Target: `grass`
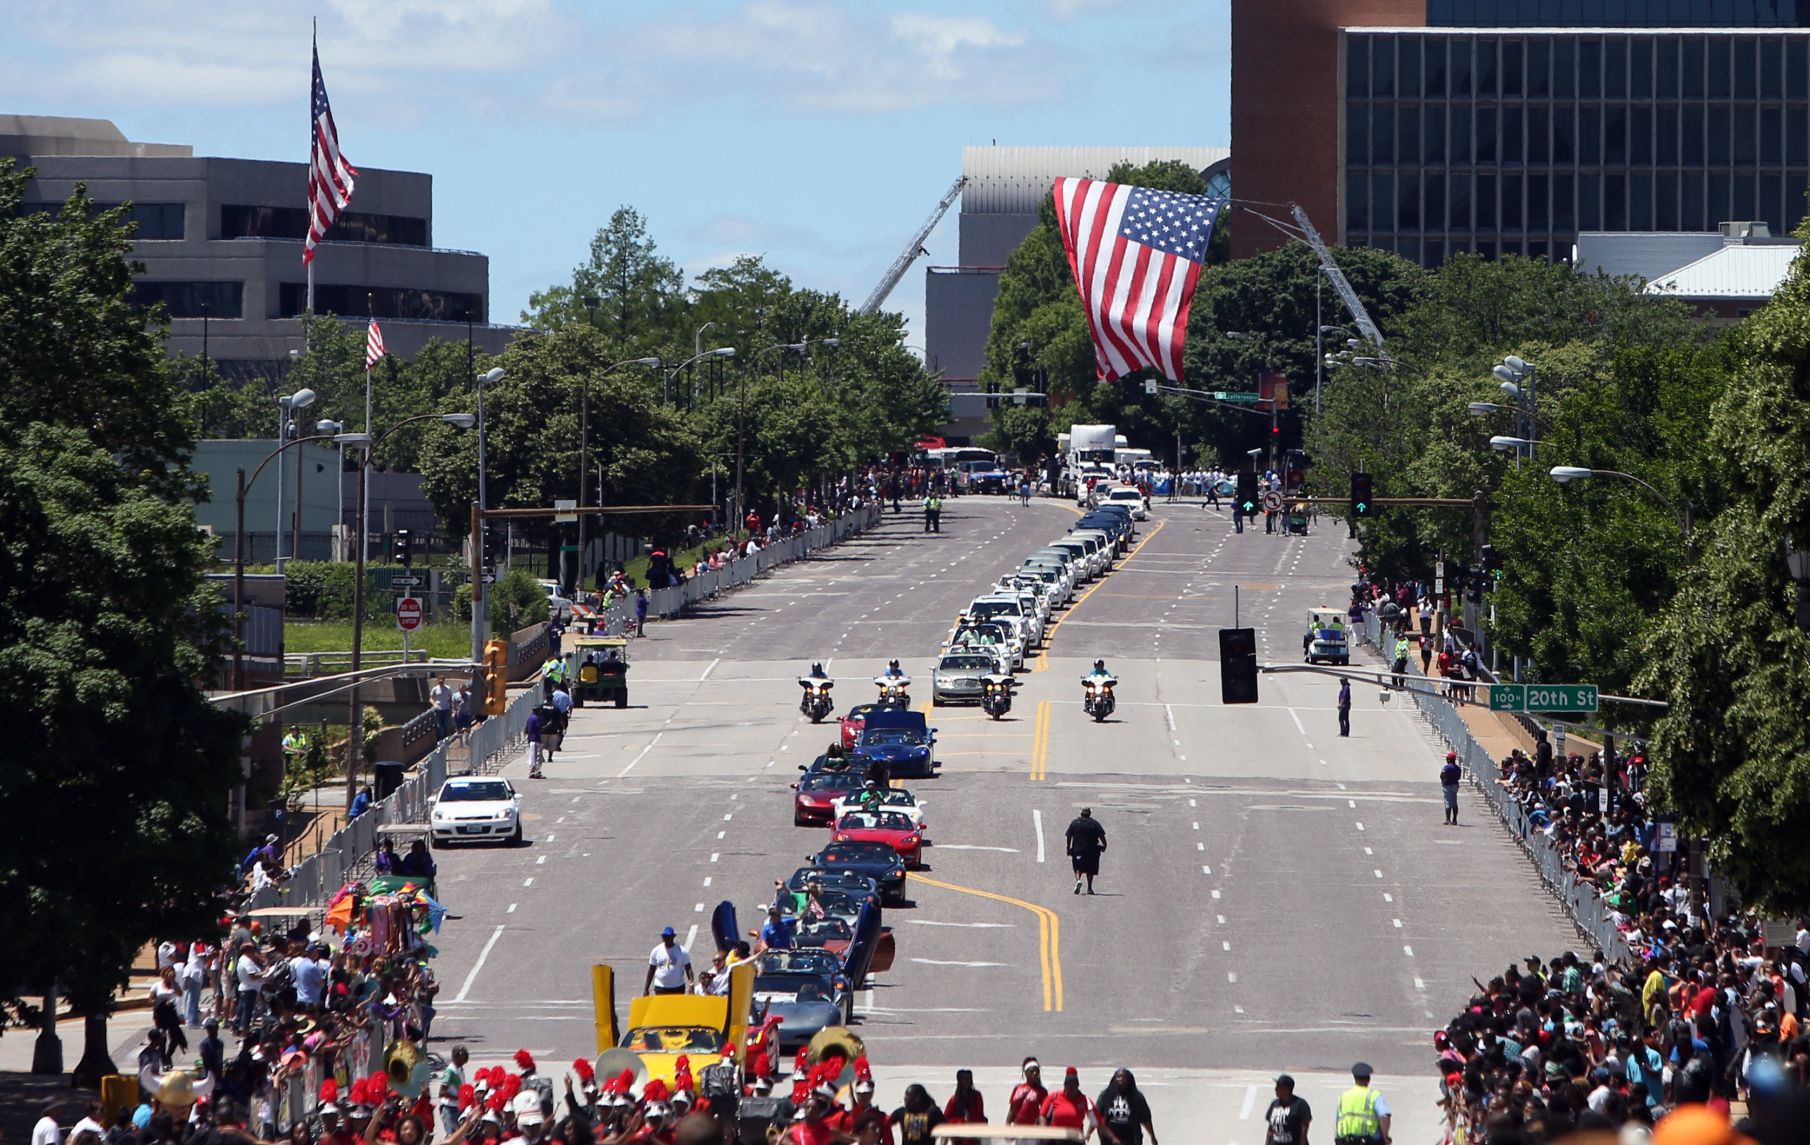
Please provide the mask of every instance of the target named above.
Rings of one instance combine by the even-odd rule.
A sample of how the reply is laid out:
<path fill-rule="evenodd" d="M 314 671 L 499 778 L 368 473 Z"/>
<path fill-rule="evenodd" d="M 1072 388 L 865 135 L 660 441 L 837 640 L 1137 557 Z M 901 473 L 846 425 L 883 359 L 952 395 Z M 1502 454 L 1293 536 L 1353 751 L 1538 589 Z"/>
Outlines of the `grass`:
<path fill-rule="evenodd" d="M 352 625 L 350 621 L 292 621 L 285 624 L 285 653 L 290 654 L 349 652 L 352 646 Z M 425 649 L 430 658 L 465 660 L 470 656 L 470 626 L 461 622 L 425 623 L 409 635 L 410 651 Z M 373 621 L 364 625 L 362 651 L 399 651 L 402 647 L 402 634 L 393 623 Z"/>
<path fill-rule="evenodd" d="M 674 551 L 674 564 L 688 573 L 710 550 L 728 547 L 728 540 L 718 538 L 697 547 Z M 637 585 L 645 585 L 650 557 L 643 555 L 624 562 L 624 569 L 631 582 Z M 607 567 L 599 570 L 598 574 L 606 583 L 613 568 Z"/>

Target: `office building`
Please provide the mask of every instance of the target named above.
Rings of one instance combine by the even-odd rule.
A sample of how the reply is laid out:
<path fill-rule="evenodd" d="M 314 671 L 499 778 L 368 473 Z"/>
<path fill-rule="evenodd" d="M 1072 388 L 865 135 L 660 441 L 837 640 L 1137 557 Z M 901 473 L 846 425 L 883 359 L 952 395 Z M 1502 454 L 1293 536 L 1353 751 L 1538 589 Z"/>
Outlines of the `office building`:
<path fill-rule="evenodd" d="M 1588 232 L 1580 234 L 1571 261 L 1583 273 L 1636 277 L 1645 281 L 1646 292 L 1677 298 L 1694 307 L 1702 316 L 1720 321 L 1739 321 L 1770 301 L 1801 251 L 1801 244 L 1794 237 L 1773 235 L 1765 222 L 1727 222 L 1713 232 Z"/>
<path fill-rule="evenodd" d="M 1566 259 L 1583 232 L 1714 232 L 1726 220 L 1765 222 L 1772 234 L 1788 234 L 1806 214 L 1804 191 L 1810 184 L 1810 3 L 1772 0 L 1234 0 L 1232 37 L 1233 143 L 1240 155 L 1239 198 L 1251 205 L 1299 203 L 1329 241 L 1387 249 L 1431 267 L 1456 250 Z M 1279 246 L 1286 237 L 1240 213 L 1232 230 L 1235 257 Z"/>
<path fill-rule="evenodd" d="M 132 142 L 110 121 L 0 114 L 0 153 L 37 170 L 26 192 L 26 209 L 56 210 L 80 182 L 98 205 L 129 203 L 137 228 L 131 256 L 145 266 L 135 285 L 141 302 L 164 304 L 171 320 L 170 353 L 210 356 L 226 372 L 271 377 L 286 367 L 290 351 L 304 348 L 299 316 L 306 306 L 306 276 L 301 258 L 306 226 L 306 164 L 194 156 L 191 146 Z M 515 328 L 489 324 L 488 261 L 483 254 L 434 247 L 432 175 L 361 167 L 350 209 L 337 219 L 315 257 L 315 310 L 362 323 L 368 310 L 383 323 L 388 349 L 407 358 L 431 337 L 465 340 L 494 353 L 507 343 Z"/>
<path fill-rule="evenodd" d="M 961 396 L 972 393 L 982 365 L 1001 273 L 1011 254 L 1038 223 L 1040 207 L 1059 176 L 1104 176 L 1121 161 L 1140 166 L 1165 159 L 1183 162 L 1201 171 L 1204 191 L 1230 195 L 1230 151 L 1222 147 L 1111 147 L 971 146 L 962 149 L 962 174 L 968 178 L 958 207 L 958 264 L 927 267 L 925 294 L 925 348 L 927 364 L 940 372 L 952 392 L 952 424 L 942 434 L 953 443 L 965 442 L 990 428 L 983 398 Z"/>

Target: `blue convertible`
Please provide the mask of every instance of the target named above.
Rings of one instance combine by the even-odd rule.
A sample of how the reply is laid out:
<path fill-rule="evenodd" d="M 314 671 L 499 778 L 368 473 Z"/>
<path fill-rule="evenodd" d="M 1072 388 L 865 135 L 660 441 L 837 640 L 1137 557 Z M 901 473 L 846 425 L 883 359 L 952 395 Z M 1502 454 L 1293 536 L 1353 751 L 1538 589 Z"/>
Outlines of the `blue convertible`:
<path fill-rule="evenodd" d="M 939 764 L 934 759 L 935 729 L 928 727 L 923 712 L 888 710 L 874 712 L 868 715 L 855 748 L 855 755 L 873 760 L 883 765 L 889 777 L 909 776 L 927 778 L 934 777 Z"/>

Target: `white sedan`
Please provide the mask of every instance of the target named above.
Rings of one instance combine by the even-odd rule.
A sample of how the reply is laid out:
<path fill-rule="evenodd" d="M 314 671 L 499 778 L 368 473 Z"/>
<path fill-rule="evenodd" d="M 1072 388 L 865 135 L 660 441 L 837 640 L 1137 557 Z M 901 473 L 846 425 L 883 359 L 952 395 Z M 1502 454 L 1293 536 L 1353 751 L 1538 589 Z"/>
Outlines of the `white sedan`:
<path fill-rule="evenodd" d="M 448 779 L 431 801 L 430 831 L 432 843 L 436 846 L 451 842 L 498 840 L 519 844 L 523 840 L 519 795 L 508 781 L 499 777 L 470 776 Z"/>

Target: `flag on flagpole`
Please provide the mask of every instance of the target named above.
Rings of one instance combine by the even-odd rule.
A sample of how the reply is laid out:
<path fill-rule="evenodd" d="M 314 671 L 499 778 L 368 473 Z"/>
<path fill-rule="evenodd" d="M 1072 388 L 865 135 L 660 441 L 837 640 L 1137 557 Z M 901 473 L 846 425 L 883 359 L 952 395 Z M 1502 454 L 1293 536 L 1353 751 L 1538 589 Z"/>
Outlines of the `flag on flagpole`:
<path fill-rule="evenodd" d="M 340 152 L 338 137 L 322 75 L 316 45 L 313 51 L 311 108 L 311 155 L 308 180 L 308 226 L 303 255 L 304 266 L 312 262 L 317 246 L 340 213 L 349 205 L 357 172 Z"/>
<path fill-rule="evenodd" d="M 1112 381 L 1150 366 L 1170 380 L 1183 380 L 1182 354 L 1192 296 L 1224 201 L 1196 195 L 1117 184 L 1084 178 L 1062 177 L 1055 181 L 1054 198 L 1059 228 L 1093 336 L 1099 378 Z"/>
<path fill-rule="evenodd" d="M 387 354 L 380 327 L 375 318 L 370 318 L 368 324 L 365 357 L 365 367 L 368 372 Z"/>

